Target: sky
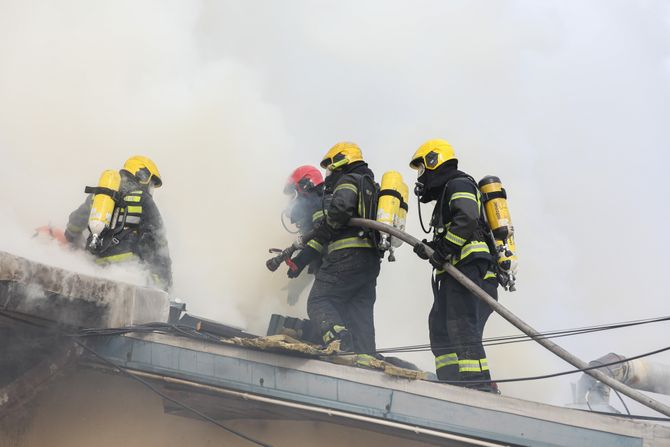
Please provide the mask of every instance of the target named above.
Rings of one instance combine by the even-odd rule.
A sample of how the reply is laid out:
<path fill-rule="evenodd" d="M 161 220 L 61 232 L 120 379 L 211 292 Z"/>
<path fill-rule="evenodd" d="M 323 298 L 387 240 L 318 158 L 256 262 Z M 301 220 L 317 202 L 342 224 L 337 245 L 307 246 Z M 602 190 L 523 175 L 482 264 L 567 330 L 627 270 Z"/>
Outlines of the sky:
<path fill-rule="evenodd" d="M 500 302 L 538 330 L 562 329 L 669 315 L 666 257 L 670 213 L 664 202 L 670 134 L 670 5 L 663 1 L 491 1 L 170 1 L 0 0 L 0 199 L 3 203 L 0 250 L 82 272 L 131 282 L 141 281 L 133 271 L 95 268 L 87 256 L 31 237 L 35 228 L 48 223 L 63 228 L 69 214 L 84 198 L 83 187 L 94 184 L 103 170 L 119 168 L 130 155 L 143 154 L 155 159 L 165 184 L 155 195 L 167 228 L 175 281 L 171 297 L 185 300 L 191 312 L 263 334 L 272 312 L 305 316 L 305 296 L 291 306 L 286 299 L 288 281 L 282 271 L 272 274 L 264 268 L 268 247 L 286 247 L 293 239 L 281 227 L 279 216 L 286 203 L 282 185 L 294 166 L 318 163 L 329 147 L 342 140 L 356 141 L 379 179 L 385 170 L 399 170 L 411 186 L 416 174 L 407 166 L 412 153 L 427 139 L 444 138 L 453 144 L 462 169 L 476 178 L 497 174 L 507 188 L 521 266 L 516 293 L 500 292 Z M 428 343 L 427 317 L 432 301 L 429 266 L 403 246 L 394 264 L 384 261 L 378 283 L 375 317 L 378 347 L 385 348 Z M 558 343 L 587 361 L 610 352 L 631 356 L 667 346 L 667 327 L 660 324 L 560 339 Z M 572 368 L 532 342 L 489 348 L 488 355 L 494 377 L 501 379 L 562 371 Z M 500 385 L 505 395 L 560 405 L 570 402 L 573 377 Z M 485 336 L 507 335 L 519 332 L 499 317 L 491 317 Z M 407 231 L 421 237 L 416 202 L 411 199 Z M 434 367 L 430 352 L 404 356 L 429 371 Z M 667 352 L 653 359 L 670 364 Z"/>

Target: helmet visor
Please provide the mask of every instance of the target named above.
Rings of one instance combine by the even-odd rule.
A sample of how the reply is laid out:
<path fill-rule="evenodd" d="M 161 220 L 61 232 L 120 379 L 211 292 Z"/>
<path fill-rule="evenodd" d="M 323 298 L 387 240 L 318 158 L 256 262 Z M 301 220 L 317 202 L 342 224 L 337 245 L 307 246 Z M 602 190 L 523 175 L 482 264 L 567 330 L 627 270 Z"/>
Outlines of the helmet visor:
<path fill-rule="evenodd" d="M 426 154 L 422 156 L 418 157 L 411 161 L 410 165 L 411 167 L 420 171 L 419 176 L 427 169 L 432 170 L 436 169 L 442 162 L 440 154 L 434 151 L 431 151 Z"/>
<path fill-rule="evenodd" d="M 326 158 L 321 161 L 320 165 L 323 169 L 327 169 L 332 163 L 333 162 L 332 158 Z"/>

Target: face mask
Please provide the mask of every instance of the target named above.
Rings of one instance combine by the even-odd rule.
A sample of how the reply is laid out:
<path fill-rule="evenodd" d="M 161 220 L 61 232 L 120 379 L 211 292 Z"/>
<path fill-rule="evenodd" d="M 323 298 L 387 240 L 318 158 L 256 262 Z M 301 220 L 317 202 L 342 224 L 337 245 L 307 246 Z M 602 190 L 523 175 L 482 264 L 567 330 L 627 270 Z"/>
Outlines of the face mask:
<path fill-rule="evenodd" d="M 424 195 L 425 189 L 425 179 L 422 180 L 421 177 L 425 175 L 426 169 L 424 164 L 420 163 L 417 169 L 417 182 L 415 183 L 414 192 L 415 195 L 420 198 Z"/>
<path fill-rule="evenodd" d="M 414 190 L 414 194 L 418 197 L 421 198 L 422 195 L 423 197 L 425 185 L 421 182 L 417 181 L 415 184 Z"/>
<path fill-rule="evenodd" d="M 417 182 L 415 184 L 414 192 L 417 196 L 421 203 L 428 203 L 437 199 L 433 197 L 434 193 L 434 176 L 433 171 L 426 171 L 417 178 Z"/>

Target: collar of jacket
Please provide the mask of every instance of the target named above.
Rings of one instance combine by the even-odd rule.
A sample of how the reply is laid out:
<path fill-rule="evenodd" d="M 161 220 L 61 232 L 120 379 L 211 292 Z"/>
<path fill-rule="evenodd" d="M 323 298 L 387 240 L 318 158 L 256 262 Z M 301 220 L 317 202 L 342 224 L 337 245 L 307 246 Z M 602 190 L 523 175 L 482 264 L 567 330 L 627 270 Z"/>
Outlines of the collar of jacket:
<path fill-rule="evenodd" d="M 336 185 L 343 176 L 348 174 L 369 175 L 374 179 L 374 174 L 368 167 L 367 163 L 363 161 L 357 161 L 342 167 L 342 168 L 332 172 L 329 176 L 327 176 L 324 182 L 327 191 L 332 191 Z"/>
<path fill-rule="evenodd" d="M 120 192 L 124 195 L 133 191 L 141 190 L 145 193 L 150 195 L 149 191 L 146 185 L 143 185 L 138 182 L 133 175 L 128 172 L 122 169 L 120 172 L 121 179 Z"/>
<path fill-rule="evenodd" d="M 416 180 L 424 184 L 424 193 L 420 199 L 421 203 L 427 203 L 439 199 L 443 191 L 445 185 L 454 178 L 468 175 L 463 172 L 458 170 L 456 165 L 452 164 L 446 164 L 433 171 L 427 171 Z"/>
<path fill-rule="evenodd" d="M 310 187 L 303 192 L 299 192 L 297 196 L 297 198 L 307 197 L 318 196 L 322 196 L 324 189 L 325 185 L 323 182 L 315 186 L 311 187 Z"/>

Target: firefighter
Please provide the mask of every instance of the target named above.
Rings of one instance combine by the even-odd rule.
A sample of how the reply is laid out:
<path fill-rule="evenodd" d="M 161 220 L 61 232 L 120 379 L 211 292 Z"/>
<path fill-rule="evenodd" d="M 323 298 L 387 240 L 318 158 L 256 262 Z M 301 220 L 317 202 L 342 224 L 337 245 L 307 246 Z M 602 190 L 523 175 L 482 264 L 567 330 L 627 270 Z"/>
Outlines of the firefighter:
<path fill-rule="evenodd" d="M 284 193 L 293 197 L 288 212 L 291 223 L 297 226 L 299 233 L 303 236 L 313 230 L 314 226 L 322 221 L 324 215 L 323 210 L 323 197 L 324 185 L 322 173 L 314 166 L 305 165 L 295 169 L 287 180 Z M 319 267 L 323 247 L 312 241 L 308 241 L 300 252 L 286 263 L 290 266 L 286 275 L 290 278 L 297 278 L 305 267 L 309 265 L 309 273 L 315 273 Z"/>
<path fill-rule="evenodd" d="M 429 315 L 429 329 L 431 348 L 435 358 L 436 372 L 439 380 L 450 381 L 466 381 L 461 385 L 486 391 L 494 391 L 494 386 L 488 383 L 480 384 L 466 383 L 470 381 L 486 381 L 491 379 L 488 363 L 482 343 L 482 336 L 485 323 L 493 310 L 443 270 L 444 263 L 450 263 L 490 295 L 497 300 L 497 281 L 493 257 L 487 240 L 488 230 L 483 215 L 480 191 L 474 179 L 458 169 L 458 163 L 453 149 L 447 141 L 438 139 L 425 142 L 413 155 L 409 166 L 419 171 L 415 191 L 421 203 L 436 202 L 431 221 L 433 232 L 433 242 L 424 241 L 416 246 L 414 250 L 419 257 L 430 260 L 434 268 L 433 286 L 434 302 Z M 434 254 L 429 259 L 425 249 L 427 245 L 434 249 Z"/>
<path fill-rule="evenodd" d="M 320 166 L 326 170 L 324 207 L 326 215 L 322 225 L 317 228 L 315 237 L 308 244 L 324 251 L 323 263 L 317 274 L 307 302 L 307 309 L 310 319 L 318 325 L 325 346 L 339 339 L 341 351 L 357 353 L 356 362 L 361 365 L 366 365 L 376 351 L 373 311 L 376 295 L 376 280 L 380 270 L 380 256 L 371 236 L 362 229 L 346 226 L 351 217 L 368 217 L 369 210 L 374 208 L 371 201 L 376 199 L 374 192 L 374 175 L 363 159 L 361 151 L 355 143 L 341 142 L 332 147 L 323 158 Z"/>
<path fill-rule="evenodd" d="M 133 261 L 139 261 L 146 266 L 151 275 L 152 284 L 164 290 L 168 290 L 172 283 L 171 261 L 161 215 L 152 197 L 153 189 L 161 187 L 162 183 L 160 174 L 155 163 L 145 156 L 134 156 L 129 158 L 119 172 L 120 178 L 119 194 L 116 200 L 115 224 L 116 230 L 101 233 L 100 242 L 93 247 L 91 243 L 92 234 L 87 235 L 86 247 L 96 258 L 96 264 L 105 265 Z M 95 193 L 88 196 L 84 203 L 71 213 L 64 235 L 70 244 L 77 246 L 82 245 L 84 232 L 89 226 L 89 218 L 94 199 Z"/>

